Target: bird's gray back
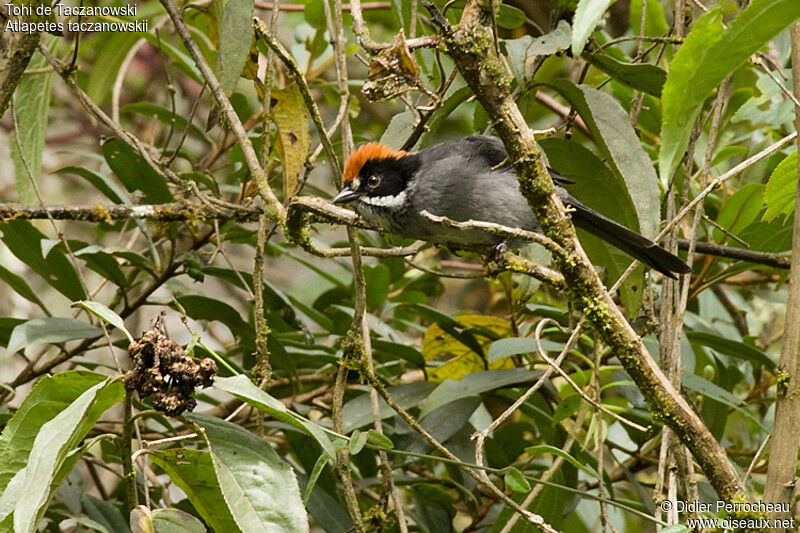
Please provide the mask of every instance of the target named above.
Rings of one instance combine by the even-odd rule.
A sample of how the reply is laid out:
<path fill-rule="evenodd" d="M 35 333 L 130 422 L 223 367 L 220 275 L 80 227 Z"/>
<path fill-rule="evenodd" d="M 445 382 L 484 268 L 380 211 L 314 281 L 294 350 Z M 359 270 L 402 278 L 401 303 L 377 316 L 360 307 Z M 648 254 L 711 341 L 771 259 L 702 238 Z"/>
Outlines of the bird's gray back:
<path fill-rule="evenodd" d="M 481 172 L 475 174 L 475 167 L 469 156 L 461 151 L 455 150 L 452 152 L 440 151 L 436 154 L 440 159 L 430 161 L 424 166 L 430 174 L 414 180 L 410 185 L 415 191 L 410 197 L 416 199 L 425 198 L 425 205 L 421 205 L 419 201 L 412 202 L 411 211 L 417 213 L 424 209 L 435 215 L 444 216 L 459 222 L 472 220 L 481 221 L 489 221 L 511 227 L 525 229 L 531 231 L 538 231 L 538 224 L 525 199 L 519 191 L 517 178 L 513 171 L 508 168 L 493 170 L 485 165 Z M 477 237 L 454 229 L 447 237 L 456 242 Z M 485 233 L 479 238 L 487 244 L 495 244 L 502 239 Z M 440 177 L 431 179 L 431 175 Z"/>

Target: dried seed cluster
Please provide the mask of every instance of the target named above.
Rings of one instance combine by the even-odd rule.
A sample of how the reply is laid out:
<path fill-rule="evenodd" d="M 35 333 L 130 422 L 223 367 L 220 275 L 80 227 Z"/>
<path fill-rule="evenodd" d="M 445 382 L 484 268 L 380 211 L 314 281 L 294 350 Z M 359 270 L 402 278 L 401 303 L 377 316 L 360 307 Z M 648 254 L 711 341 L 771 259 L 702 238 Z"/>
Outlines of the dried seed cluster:
<path fill-rule="evenodd" d="M 137 391 L 141 399 L 153 395 L 153 408 L 170 416 L 178 416 L 187 409 L 191 411 L 196 405 L 196 400 L 191 396 L 197 386 L 207 387 L 213 385 L 213 379 L 218 370 L 216 363 L 210 357 L 200 360 L 187 355 L 185 351 L 160 330 L 153 328 L 145 332 L 138 341 L 131 343 L 129 353 L 134 366 L 125 375 L 125 386 L 128 391 Z"/>

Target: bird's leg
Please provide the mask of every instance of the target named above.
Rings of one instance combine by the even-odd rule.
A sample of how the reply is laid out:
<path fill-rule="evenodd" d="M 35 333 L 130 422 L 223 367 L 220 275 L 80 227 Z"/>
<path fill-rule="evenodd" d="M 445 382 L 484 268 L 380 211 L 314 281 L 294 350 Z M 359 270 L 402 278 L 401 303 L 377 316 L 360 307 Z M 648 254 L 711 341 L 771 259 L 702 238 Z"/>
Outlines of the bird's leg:
<path fill-rule="evenodd" d="M 504 254 L 508 251 L 509 247 L 508 240 L 504 240 L 492 247 L 486 256 L 487 260 L 487 266 L 490 272 L 500 271 L 504 270 Z"/>

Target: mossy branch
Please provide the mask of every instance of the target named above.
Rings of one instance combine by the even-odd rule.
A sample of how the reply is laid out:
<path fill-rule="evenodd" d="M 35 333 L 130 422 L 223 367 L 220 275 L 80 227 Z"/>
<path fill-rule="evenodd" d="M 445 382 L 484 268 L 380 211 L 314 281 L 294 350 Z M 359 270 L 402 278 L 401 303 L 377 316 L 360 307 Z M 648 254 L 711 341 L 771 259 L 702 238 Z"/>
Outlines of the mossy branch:
<path fill-rule="evenodd" d="M 445 49 L 489 116 L 508 153 L 519 179 L 521 191 L 539 220 L 545 234 L 565 249 L 566 257 L 556 257 L 556 263 L 570 289 L 571 298 L 619 359 L 646 399 L 656 420 L 669 426 L 690 449 L 720 498 L 728 502 L 750 501 L 744 486 L 724 450 L 688 403 L 671 384 L 646 350 L 642 341 L 625 319 L 602 284 L 582 248 L 561 202 L 556 195 L 539 147 L 533 135 L 511 94 L 509 78 L 500 60 L 493 52 L 490 1 L 468 0 L 458 27 L 451 27 L 431 2 L 423 2 L 441 28 Z"/>

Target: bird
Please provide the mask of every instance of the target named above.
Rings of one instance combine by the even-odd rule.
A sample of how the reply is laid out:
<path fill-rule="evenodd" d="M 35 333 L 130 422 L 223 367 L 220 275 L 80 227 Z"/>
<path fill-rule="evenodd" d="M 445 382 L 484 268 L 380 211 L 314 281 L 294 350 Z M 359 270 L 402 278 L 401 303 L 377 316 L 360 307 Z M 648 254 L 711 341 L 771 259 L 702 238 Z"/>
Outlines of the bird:
<path fill-rule="evenodd" d="M 362 145 L 352 152 L 344 167 L 342 188 L 332 200 L 334 204 L 349 204 L 368 223 L 390 233 L 460 249 L 488 248 L 520 244 L 480 228 L 460 229 L 442 224 L 422 215 L 423 211 L 458 222 L 481 221 L 541 233 L 541 227 L 519 188 L 517 176 L 509 164 L 504 145 L 498 138 L 484 135 L 471 135 L 460 139 L 443 142 L 415 152 L 395 150 L 383 144 L 373 142 Z M 675 279 L 677 274 L 688 274 L 692 269 L 685 261 L 643 236 L 585 205 L 568 193 L 564 186 L 574 183 L 548 167 L 558 196 L 567 208 L 574 225 L 585 230 L 666 276 Z"/>

